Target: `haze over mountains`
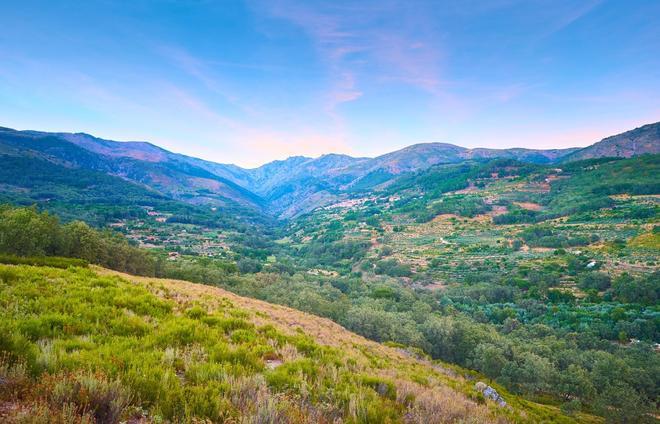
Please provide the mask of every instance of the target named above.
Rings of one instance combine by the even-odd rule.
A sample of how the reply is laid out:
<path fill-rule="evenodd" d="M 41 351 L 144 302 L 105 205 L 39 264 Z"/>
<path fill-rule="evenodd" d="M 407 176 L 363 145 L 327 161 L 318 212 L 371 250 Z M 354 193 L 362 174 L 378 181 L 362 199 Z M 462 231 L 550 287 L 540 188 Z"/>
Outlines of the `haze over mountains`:
<path fill-rule="evenodd" d="M 534 163 L 555 163 L 608 156 L 621 157 L 660 153 L 660 121 L 603 140 L 585 148 L 538 150 L 519 148 L 501 149 L 467 148 L 445 143 L 431 143 L 417 144 L 373 158 L 359 158 L 338 154 L 327 154 L 317 158 L 298 156 L 269 163 L 255 169 L 246 169 L 232 164 L 222 164 L 171 152 L 147 142 L 121 142 L 106 140 L 82 133 L 51 133 L 35 131 L 21 131 L 0 127 L 0 166 L 15 166 L 14 173 L 26 173 L 24 164 L 17 165 L 16 158 L 28 159 L 32 164 L 45 162 L 66 174 L 72 169 L 83 169 L 120 178 L 127 184 L 136 184 L 149 192 L 192 204 L 218 206 L 237 204 L 282 218 L 292 217 L 338 200 L 353 193 L 385 187 L 400 175 L 423 170 L 435 165 L 496 158 L 507 158 Z M 4 190 L 11 189 L 11 181 L 4 181 Z"/>

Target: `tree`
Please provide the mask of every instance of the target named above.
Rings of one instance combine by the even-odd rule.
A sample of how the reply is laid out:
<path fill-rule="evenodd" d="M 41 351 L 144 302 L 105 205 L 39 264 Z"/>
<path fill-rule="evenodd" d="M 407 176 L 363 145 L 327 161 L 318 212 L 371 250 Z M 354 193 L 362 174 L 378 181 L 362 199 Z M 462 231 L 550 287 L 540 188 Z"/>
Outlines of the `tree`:
<path fill-rule="evenodd" d="M 647 403 L 636 391 L 629 386 L 623 383 L 618 383 L 613 385 L 607 386 L 598 398 L 595 405 L 598 413 L 606 417 L 606 422 L 611 423 L 635 423 L 654 422 L 653 418 L 647 415 L 649 411 Z"/>
<path fill-rule="evenodd" d="M 6 208 L 1 211 L 0 218 L 0 251 L 11 254 L 22 256 L 28 256 L 51 255 L 57 253 L 60 241 L 59 220 L 55 217 L 50 215 L 46 212 L 40 213 L 34 208 Z"/>
<path fill-rule="evenodd" d="M 550 383 L 554 374 L 554 370 L 550 362 L 545 358 L 530 352 L 523 352 L 516 357 L 513 362 L 508 362 L 502 370 L 501 376 L 498 380 L 509 386 L 515 391 L 520 393 L 529 394 L 545 391 L 550 387 Z"/>
<path fill-rule="evenodd" d="M 256 273 L 262 270 L 262 265 L 260 261 L 246 257 L 243 257 L 237 261 L 237 265 L 239 270 L 242 274 L 252 273 Z"/>
<path fill-rule="evenodd" d="M 572 399 L 577 398 L 585 400 L 586 399 L 591 399 L 595 393 L 595 389 L 591 381 L 588 371 L 576 364 L 570 364 L 567 369 L 559 373 L 558 376 L 557 390 L 567 399 Z"/>
<path fill-rule="evenodd" d="M 473 363 L 473 367 L 487 375 L 489 377 L 495 379 L 499 377 L 503 369 L 508 362 L 505 356 L 504 351 L 502 348 L 493 344 L 479 344 L 475 350 Z"/>
<path fill-rule="evenodd" d="M 660 272 L 657 271 L 644 278 L 640 278 L 636 279 L 626 273 L 622 274 L 614 280 L 612 291 L 615 299 L 627 303 L 639 303 L 651 305 L 656 304 L 660 296 Z"/>
<path fill-rule="evenodd" d="M 590 289 L 594 289 L 600 291 L 606 290 L 610 287 L 611 283 L 611 278 L 607 274 L 600 272 L 589 272 L 581 275 L 578 279 L 578 286 L 584 290 Z"/>
<path fill-rule="evenodd" d="M 101 239 L 99 233 L 91 228 L 83 222 L 79 221 L 75 221 L 63 226 L 63 232 L 62 255 L 81 258 L 91 262 L 97 262 L 102 255 L 101 248 Z"/>

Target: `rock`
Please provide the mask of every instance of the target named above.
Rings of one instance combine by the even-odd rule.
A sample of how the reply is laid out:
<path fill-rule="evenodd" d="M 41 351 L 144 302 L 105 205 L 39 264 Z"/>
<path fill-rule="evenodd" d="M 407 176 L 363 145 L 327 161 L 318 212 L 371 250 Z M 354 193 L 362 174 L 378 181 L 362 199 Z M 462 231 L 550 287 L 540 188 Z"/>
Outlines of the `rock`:
<path fill-rule="evenodd" d="M 505 400 L 501 397 L 495 389 L 482 382 L 477 382 L 475 385 L 475 389 L 482 393 L 486 399 L 489 399 L 497 403 L 501 407 L 505 407 L 507 404 Z"/>
<path fill-rule="evenodd" d="M 484 383 L 480 381 L 475 384 L 475 389 L 482 393 L 487 387 L 489 386 Z"/>

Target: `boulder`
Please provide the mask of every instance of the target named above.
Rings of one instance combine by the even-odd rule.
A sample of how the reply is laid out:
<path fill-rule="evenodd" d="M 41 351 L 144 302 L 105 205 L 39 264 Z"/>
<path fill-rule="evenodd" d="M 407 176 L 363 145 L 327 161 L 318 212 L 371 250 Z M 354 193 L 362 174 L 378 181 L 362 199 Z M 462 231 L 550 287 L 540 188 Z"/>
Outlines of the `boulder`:
<path fill-rule="evenodd" d="M 495 389 L 481 381 L 475 384 L 475 389 L 482 393 L 486 399 L 491 400 L 495 402 L 501 407 L 503 407 L 507 405 L 506 401 L 499 394 Z"/>

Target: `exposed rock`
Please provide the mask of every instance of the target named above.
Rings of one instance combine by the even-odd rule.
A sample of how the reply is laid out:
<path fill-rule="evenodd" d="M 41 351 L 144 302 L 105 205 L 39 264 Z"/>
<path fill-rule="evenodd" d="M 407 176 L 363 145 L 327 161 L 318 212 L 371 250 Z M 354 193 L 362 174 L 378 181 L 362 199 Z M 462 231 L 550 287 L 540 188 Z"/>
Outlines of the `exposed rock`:
<path fill-rule="evenodd" d="M 501 397 L 495 389 L 480 381 L 475 384 L 475 389 L 482 393 L 486 399 L 492 400 L 496 402 L 500 407 L 505 407 L 507 404 L 505 400 Z"/>

